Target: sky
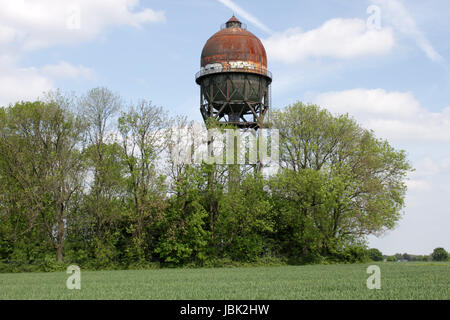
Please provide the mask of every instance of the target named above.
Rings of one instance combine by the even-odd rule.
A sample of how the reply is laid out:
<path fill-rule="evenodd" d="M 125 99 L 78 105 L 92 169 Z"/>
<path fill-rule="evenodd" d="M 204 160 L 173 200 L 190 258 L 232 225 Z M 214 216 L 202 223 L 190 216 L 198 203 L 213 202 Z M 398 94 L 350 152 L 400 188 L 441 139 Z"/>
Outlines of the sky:
<path fill-rule="evenodd" d="M 403 253 L 428 254 L 436 247 L 450 248 L 450 43 L 449 0 L 286 0 L 282 1 L 248 0 L 0 0 L 0 105 L 6 106 L 15 101 L 37 99 L 44 92 L 57 88 L 82 94 L 92 87 L 104 86 L 118 93 L 128 101 L 147 99 L 175 115 L 184 115 L 193 120 L 201 121 L 199 108 L 200 92 L 193 75 L 200 70 L 200 55 L 204 44 L 234 13 L 263 43 L 267 52 L 270 70 L 273 74 L 272 108 L 281 108 L 298 101 L 318 104 L 335 114 L 348 113 L 366 128 L 373 130 L 378 137 L 386 139 L 396 148 L 406 150 L 415 171 L 409 177 L 404 213 L 396 228 L 379 237 L 369 237 L 369 244 L 387 254 Z"/>

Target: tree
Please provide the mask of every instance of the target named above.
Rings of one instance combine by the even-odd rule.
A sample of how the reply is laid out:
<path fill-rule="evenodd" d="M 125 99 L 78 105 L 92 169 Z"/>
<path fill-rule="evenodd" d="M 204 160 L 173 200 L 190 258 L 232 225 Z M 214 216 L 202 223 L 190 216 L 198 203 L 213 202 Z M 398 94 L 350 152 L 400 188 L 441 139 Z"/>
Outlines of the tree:
<path fill-rule="evenodd" d="M 363 129 L 348 115 L 335 116 L 315 105 L 305 105 L 300 102 L 272 114 L 272 127 L 280 129 L 280 159 L 282 168 L 272 184 L 272 193 L 279 204 L 280 223 L 286 227 L 280 235 L 282 239 L 290 239 L 290 244 L 295 238 L 303 253 L 312 252 L 323 254 L 332 254 L 347 244 L 360 240 L 371 234 L 380 234 L 387 230 L 392 229 L 401 216 L 406 188 L 405 179 L 407 174 L 411 169 L 404 151 L 397 151 L 386 141 L 375 138 L 373 132 Z M 290 225 L 287 221 L 296 222 Z"/>
<path fill-rule="evenodd" d="M 166 134 L 169 123 L 167 115 L 161 108 L 153 106 L 150 102 L 142 100 L 136 107 L 132 107 L 128 112 L 124 112 L 119 119 L 119 129 L 122 149 L 121 153 L 126 167 L 126 176 L 127 190 L 131 197 L 131 202 L 126 216 L 129 221 L 128 232 L 132 237 L 128 253 L 131 258 L 143 261 L 154 243 L 150 228 L 157 220 L 162 218 L 166 196 L 165 177 L 158 173 L 157 161 L 166 144 Z"/>
<path fill-rule="evenodd" d="M 215 241 L 219 255 L 240 261 L 252 261 L 268 251 L 270 244 L 268 240 L 274 233 L 275 224 L 272 207 L 269 198 L 264 190 L 264 182 L 261 175 L 247 175 L 243 180 L 220 199 L 218 204 L 219 212 L 216 223 L 215 230 Z"/>
<path fill-rule="evenodd" d="M 102 145 L 101 173 L 97 176 L 100 180 L 95 180 L 96 154 L 96 145 L 89 145 L 83 151 L 83 156 L 88 172 L 85 176 L 87 186 L 82 194 L 76 198 L 76 204 L 70 212 L 66 224 L 68 241 L 74 257 L 74 262 L 79 263 L 79 254 L 84 255 L 84 260 L 92 259 L 97 267 L 106 267 L 113 263 L 117 263 L 122 249 L 118 244 L 123 240 L 123 213 L 127 211 L 127 203 L 128 197 L 125 178 L 126 170 L 123 160 L 121 146 L 115 142 Z"/>
<path fill-rule="evenodd" d="M 387 259 L 388 262 L 396 262 L 397 260 L 398 259 L 394 256 L 388 256 Z"/>
<path fill-rule="evenodd" d="M 204 263 L 208 256 L 210 240 L 210 234 L 205 227 L 205 220 L 209 216 L 202 204 L 202 194 L 206 186 L 206 180 L 201 169 L 189 166 L 178 176 L 178 180 L 175 182 L 176 192 L 176 196 L 172 196 L 169 200 L 167 209 L 165 213 L 164 219 L 161 223 L 161 236 L 154 252 L 158 253 L 162 261 L 171 265 L 179 265 L 194 262 L 198 264 Z"/>
<path fill-rule="evenodd" d="M 431 255 L 433 260 L 436 261 L 447 261 L 448 259 L 448 254 L 446 250 L 444 248 L 440 247 L 434 249 L 432 254 Z"/>
<path fill-rule="evenodd" d="M 10 199 L 18 200 L 16 208 L 10 212 L 10 217 L 16 220 L 20 219 L 22 227 L 16 230 L 12 235 L 16 239 L 40 227 L 47 233 L 48 239 L 56 251 L 57 261 L 63 261 L 63 252 L 66 230 L 65 225 L 68 212 L 70 211 L 74 194 L 81 190 L 83 183 L 82 174 L 84 170 L 84 164 L 80 151 L 84 136 L 85 128 L 83 121 L 71 112 L 73 101 L 70 96 L 64 96 L 58 92 L 52 92 L 46 97 L 46 101 L 30 102 L 22 102 L 2 111 L 2 121 L 0 129 L 0 154 L 3 177 L 17 195 Z"/>
<path fill-rule="evenodd" d="M 332 236 L 334 224 L 328 213 L 335 207 L 335 193 L 340 184 L 329 180 L 328 176 L 317 170 L 305 169 L 298 172 L 287 170 L 282 171 L 271 179 L 270 184 L 273 205 L 276 211 L 277 227 L 276 242 L 280 244 L 282 252 L 289 256 L 305 262 L 317 261 L 320 257 L 336 253 L 334 240 Z"/>
<path fill-rule="evenodd" d="M 114 141 L 114 137 L 111 133 L 112 129 L 112 121 L 122 106 L 122 101 L 119 95 L 115 94 L 106 88 L 95 88 L 88 91 L 86 95 L 79 99 L 79 105 L 87 125 L 87 133 L 89 146 L 85 148 L 84 153 L 93 176 L 88 193 L 82 202 L 85 222 L 89 222 L 95 233 L 95 238 L 90 242 L 97 260 L 107 260 L 103 263 L 108 264 L 107 252 L 113 252 L 113 243 L 117 241 L 116 233 L 111 232 L 117 225 L 120 219 L 120 215 L 123 210 L 123 206 L 120 200 L 124 193 L 123 177 L 125 168 L 122 162 L 120 145 Z"/>
<path fill-rule="evenodd" d="M 43 271 L 61 267 L 55 259 L 94 268 L 144 266 L 150 261 L 158 260 L 169 265 L 204 264 L 210 259 L 231 259 L 235 261 L 253 261 L 264 256 L 282 257 L 294 262 L 348 261 L 357 262 L 382 259 L 378 249 L 367 249 L 366 236 L 392 229 L 400 219 L 406 190 L 405 177 L 411 169 L 404 152 L 393 149 L 387 141 L 377 139 L 372 132 L 364 129 L 347 115 L 335 116 L 317 106 L 298 103 L 273 113 L 269 125 L 280 130 L 281 169 L 266 176 L 256 173 L 251 166 L 223 165 L 215 163 L 190 164 L 176 162 L 176 158 L 186 152 L 191 157 L 199 150 L 197 141 L 204 139 L 196 128 L 184 118 L 170 119 L 165 111 L 147 101 L 142 101 L 117 115 L 122 103 L 120 97 L 105 88 L 94 88 L 77 101 L 82 114 L 75 113 L 75 97 L 54 92 L 49 94 L 42 101 L 22 102 L 0 110 L 0 267 L 15 271 L 41 264 Z M 205 126 L 219 130 L 228 129 L 211 120 Z M 187 132 L 181 135 L 169 129 L 173 123 Z M 220 156 L 221 145 L 207 145 L 216 148 L 215 155 Z M 406 255 L 396 254 L 399 260 Z M 195 142 L 187 141 L 190 135 Z"/>
<path fill-rule="evenodd" d="M 372 248 L 368 250 L 368 255 L 371 260 L 376 261 L 381 261 L 383 260 L 383 256 L 380 250 L 379 250 L 375 248 Z"/>

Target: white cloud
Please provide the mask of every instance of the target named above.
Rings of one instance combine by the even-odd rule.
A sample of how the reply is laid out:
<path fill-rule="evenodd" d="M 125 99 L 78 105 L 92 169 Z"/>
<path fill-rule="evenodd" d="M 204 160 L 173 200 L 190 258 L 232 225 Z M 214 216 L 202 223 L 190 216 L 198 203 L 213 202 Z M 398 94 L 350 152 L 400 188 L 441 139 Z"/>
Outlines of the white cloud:
<path fill-rule="evenodd" d="M 355 89 L 351 90 L 334 92 L 328 92 L 312 96 L 311 101 L 324 107 L 334 113 L 348 113 L 353 116 L 366 128 L 373 129 L 378 136 L 397 142 L 408 142 L 412 143 L 423 142 L 450 142 L 450 107 L 444 109 L 440 112 L 431 112 L 422 107 L 412 93 L 406 92 L 388 92 L 382 89 Z"/>
<path fill-rule="evenodd" d="M 320 94 L 315 100 L 320 104 L 326 104 L 331 111 L 336 112 L 340 112 L 344 111 L 356 116 L 369 114 L 372 116 L 395 118 L 402 117 L 415 117 L 420 110 L 420 104 L 415 98 L 412 93 L 394 92 L 388 92 L 382 89 L 375 89 L 371 90 L 361 89 L 353 89 L 353 90 L 330 92 Z"/>
<path fill-rule="evenodd" d="M 341 59 L 350 59 L 367 55 L 376 55 L 388 53 L 394 45 L 395 41 L 391 28 L 383 28 L 380 30 L 368 29 L 365 21 L 358 19 L 342 19 L 338 18 L 327 21 L 319 28 L 304 32 L 297 28 L 288 30 L 282 33 L 278 33 L 263 41 L 266 48 L 270 56 L 271 60 L 277 60 L 291 63 L 303 60 L 309 57 L 331 57 Z"/>
<path fill-rule="evenodd" d="M 272 34 L 273 32 L 270 28 L 265 25 L 258 19 L 254 16 L 230 0 L 217 0 L 221 3 L 233 11 L 259 28 L 267 33 Z"/>
<path fill-rule="evenodd" d="M 384 20 L 388 20 L 394 27 L 398 31 L 403 34 L 414 39 L 419 48 L 424 51 L 428 58 L 434 61 L 441 61 L 442 59 L 441 55 L 435 50 L 423 32 L 418 27 L 414 19 L 404 5 L 402 1 L 398 0 L 373 0 L 371 1 L 382 8 L 382 16 Z"/>
<path fill-rule="evenodd" d="M 443 169 L 443 170 L 447 172 L 447 171 L 450 172 L 450 158 L 447 158 L 442 160 L 441 165 Z"/>
<path fill-rule="evenodd" d="M 413 174 L 415 178 L 422 178 L 420 179 L 427 178 L 437 175 L 444 167 L 444 166 L 440 164 L 435 162 L 432 158 L 428 157 L 426 157 L 421 160 L 417 162 L 414 166 L 416 170 Z"/>
<path fill-rule="evenodd" d="M 16 30 L 10 27 L 0 25 L 0 44 L 6 44 L 10 43 L 15 39 L 16 35 Z"/>
<path fill-rule="evenodd" d="M 55 79 L 71 79 L 75 80 L 79 79 L 90 80 L 95 76 L 92 70 L 83 66 L 74 66 L 64 61 L 62 61 L 55 65 L 47 65 L 41 68 L 31 67 L 21 67 L 17 66 L 15 59 L 3 55 L 0 59 L 0 106 L 5 106 L 11 103 L 22 100 L 34 100 L 41 96 L 43 92 L 46 92 L 55 88 Z"/>
<path fill-rule="evenodd" d="M 299 81 L 303 81 L 305 80 L 303 76 L 301 75 L 296 75 L 282 74 L 276 77 L 278 78 L 272 84 L 272 92 L 276 92 L 277 94 L 281 94 L 291 89 L 295 86 L 296 86 Z"/>
<path fill-rule="evenodd" d="M 39 69 L 43 75 L 53 78 L 60 78 L 83 79 L 93 79 L 93 71 L 89 68 L 85 67 L 81 65 L 78 66 L 74 66 L 64 61 L 60 61 L 57 65 L 47 65 Z"/>
<path fill-rule="evenodd" d="M 380 238 L 370 237 L 370 246 L 379 248 L 386 254 L 393 254 L 399 252 L 407 252 L 411 254 L 430 254 L 434 248 L 443 246 L 448 249 L 450 246 L 450 233 L 446 231 L 450 228 L 450 220 L 449 211 L 450 203 L 448 182 L 450 178 L 450 172 L 445 167 L 447 159 L 441 160 L 427 156 L 413 163 L 413 167 L 417 170 L 410 175 L 410 179 L 407 183 L 408 188 L 408 192 L 406 196 L 406 205 L 405 214 L 397 229 L 389 232 L 384 236 Z"/>
<path fill-rule="evenodd" d="M 32 100 L 37 98 L 45 91 L 47 91 L 53 88 L 53 84 L 50 79 L 40 74 L 39 71 L 33 68 L 13 68 L 0 74 L 0 106 L 5 106 L 16 101 L 23 100 Z"/>
<path fill-rule="evenodd" d="M 424 180 L 419 180 L 413 179 L 415 180 L 411 180 L 407 181 L 407 184 L 408 190 L 421 191 L 429 191 L 432 189 L 431 185 L 428 181 Z"/>
<path fill-rule="evenodd" d="M 29 50 L 57 44 L 71 44 L 92 39 L 110 26 L 127 25 L 138 27 L 146 23 L 165 22 L 164 12 L 149 9 L 135 10 L 140 0 L 81 0 L 71 1 L 49 0 L 18 1 L 0 0 L 0 42 L 5 39 L 9 41 L 15 40 L 20 45 L 22 49 Z"/>
<path fill-rule="evenodd" d="M 429 254 L 436 246 L 450 247 L 450 233 L 446 232 L 450 226 L 450 218 L 449 214 L 450 200 L 448 196 L 450 189 L 448 182 L 450 178 L 450 156 L 448 147 L 450 142 L 450 107 L 446 108 L 439 112 L 431 112 L 422 107 L 411 92 L 390 92 L 383 89 L 354 89 L 345 91 L 327 92 L 310 96 L 310 101 L 318 104 L 334 113 L 348 113 L 366 128 L 373 129 L 378 137 L 385 138 L 404 149 L 408 149 L 408 158 L 416 170 L 409 175 L 407 182 L 408 190 L 406 197 L 405 214 L 396 229 L 379 238 L 369 237 L 370 246 L 380 248 L 385 254 L 393 254 L 397 252 L 405 252 L 419 254 Z"/>
<path fill-rule="evenodd" d="M 55 81 L 59 79 L 78 79 L 89 80 L 93 78 L 94 73 L 91 69 L 81 65 L 74 65 L 65 61 L 40 67 L 26 67 L 20 66 L 20 58 L 33 50 L 58 45 L 70 45 L 92 40 L 110 27 L 125 25 L 140 27 L 147 23 L 165 22 L 164 12 L 146 8 L 138 10 L 139 0 L 76 0 L 72 1 L 50 0 L 0 0 L 0 105 L 6 105 L 21 100 L 30 100 L 38 98 L 44 92 L 55 88 Z"/>

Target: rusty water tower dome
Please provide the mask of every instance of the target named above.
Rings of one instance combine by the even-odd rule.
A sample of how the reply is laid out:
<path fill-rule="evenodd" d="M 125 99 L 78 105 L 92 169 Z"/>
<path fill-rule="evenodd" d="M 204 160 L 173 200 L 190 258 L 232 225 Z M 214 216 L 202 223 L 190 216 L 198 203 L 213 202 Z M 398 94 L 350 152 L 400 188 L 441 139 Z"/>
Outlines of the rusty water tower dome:
<path fill-rule="evenodd" d="M 216 33 L 206 42 L 201 55 L 201 70 L 196 75 L 196 82 L 201 86 L 201 112 L 205 121 L 209 118 L 213 118 L 224 124 L 232 124 L 240 128 L 253 128 L 257 129 L 262 127 L 264 118 L 269 108 L 270 100 L 270 85 L 272 81 L 272 75 L 267 69 L 267 56 L 263 45 L 260 40 L 245 28 L 245 26 L 234 16 L 222 26 L 221 30 Z"/>

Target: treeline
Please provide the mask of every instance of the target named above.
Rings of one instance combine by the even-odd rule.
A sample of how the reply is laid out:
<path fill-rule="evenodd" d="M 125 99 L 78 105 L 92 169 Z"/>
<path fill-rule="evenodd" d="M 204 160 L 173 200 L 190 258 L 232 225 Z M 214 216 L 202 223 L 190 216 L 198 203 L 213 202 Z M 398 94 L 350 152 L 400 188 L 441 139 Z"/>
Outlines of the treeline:
<path fill-rule="evenodd" d="M 271 113 L 269 126 L 280 129 L 280 169 L 268 177 L 242 167 L 207 164 L 189 165 L 176 163 L 169 155 L 174 151 L 169 127 L 190 127 L 188 120 L 178 117 L 172 118 L 162 109 L 145 100 L 128 107 L 118 95 L 105 88 L 94 88 L 80 98 L 54 91 L 38 102 L 20 102 L 0 109 L 0 268 L 5 271 L 34 270 L 53 270 L 69 263 L 92 269 L 190 265 L 197 266 L 212 266 L 230 262 L 281 261 L 292 263 L 318 263 L 328 261 L 357 261 L 367 256 L 365 237 L 393 228 L 401 216 L 406 188 L 404 181 L 411 168 L 403 151 L 394 150 L 388 142 L 376 138 L 372 132 L 363 128 L 347 115 L 333 115 L 317 106 L 298 103 Z"/>
<path fill-rule="evenodd" d="M 432 253 L 428 255 L 415 255 L 406 253 L 400 254 L 402 253 L 396 253 L 395 255 L 389 256 L 383 256 L 383 257 L 386 261 L 393 262 L 399 261 L 403 262 L 412 261 L 412 262 L 419 261 L 448 261 L 449 257 L 449 255 L 447 251 L 443 248 L 439 247 L 434 249 Z"/>

